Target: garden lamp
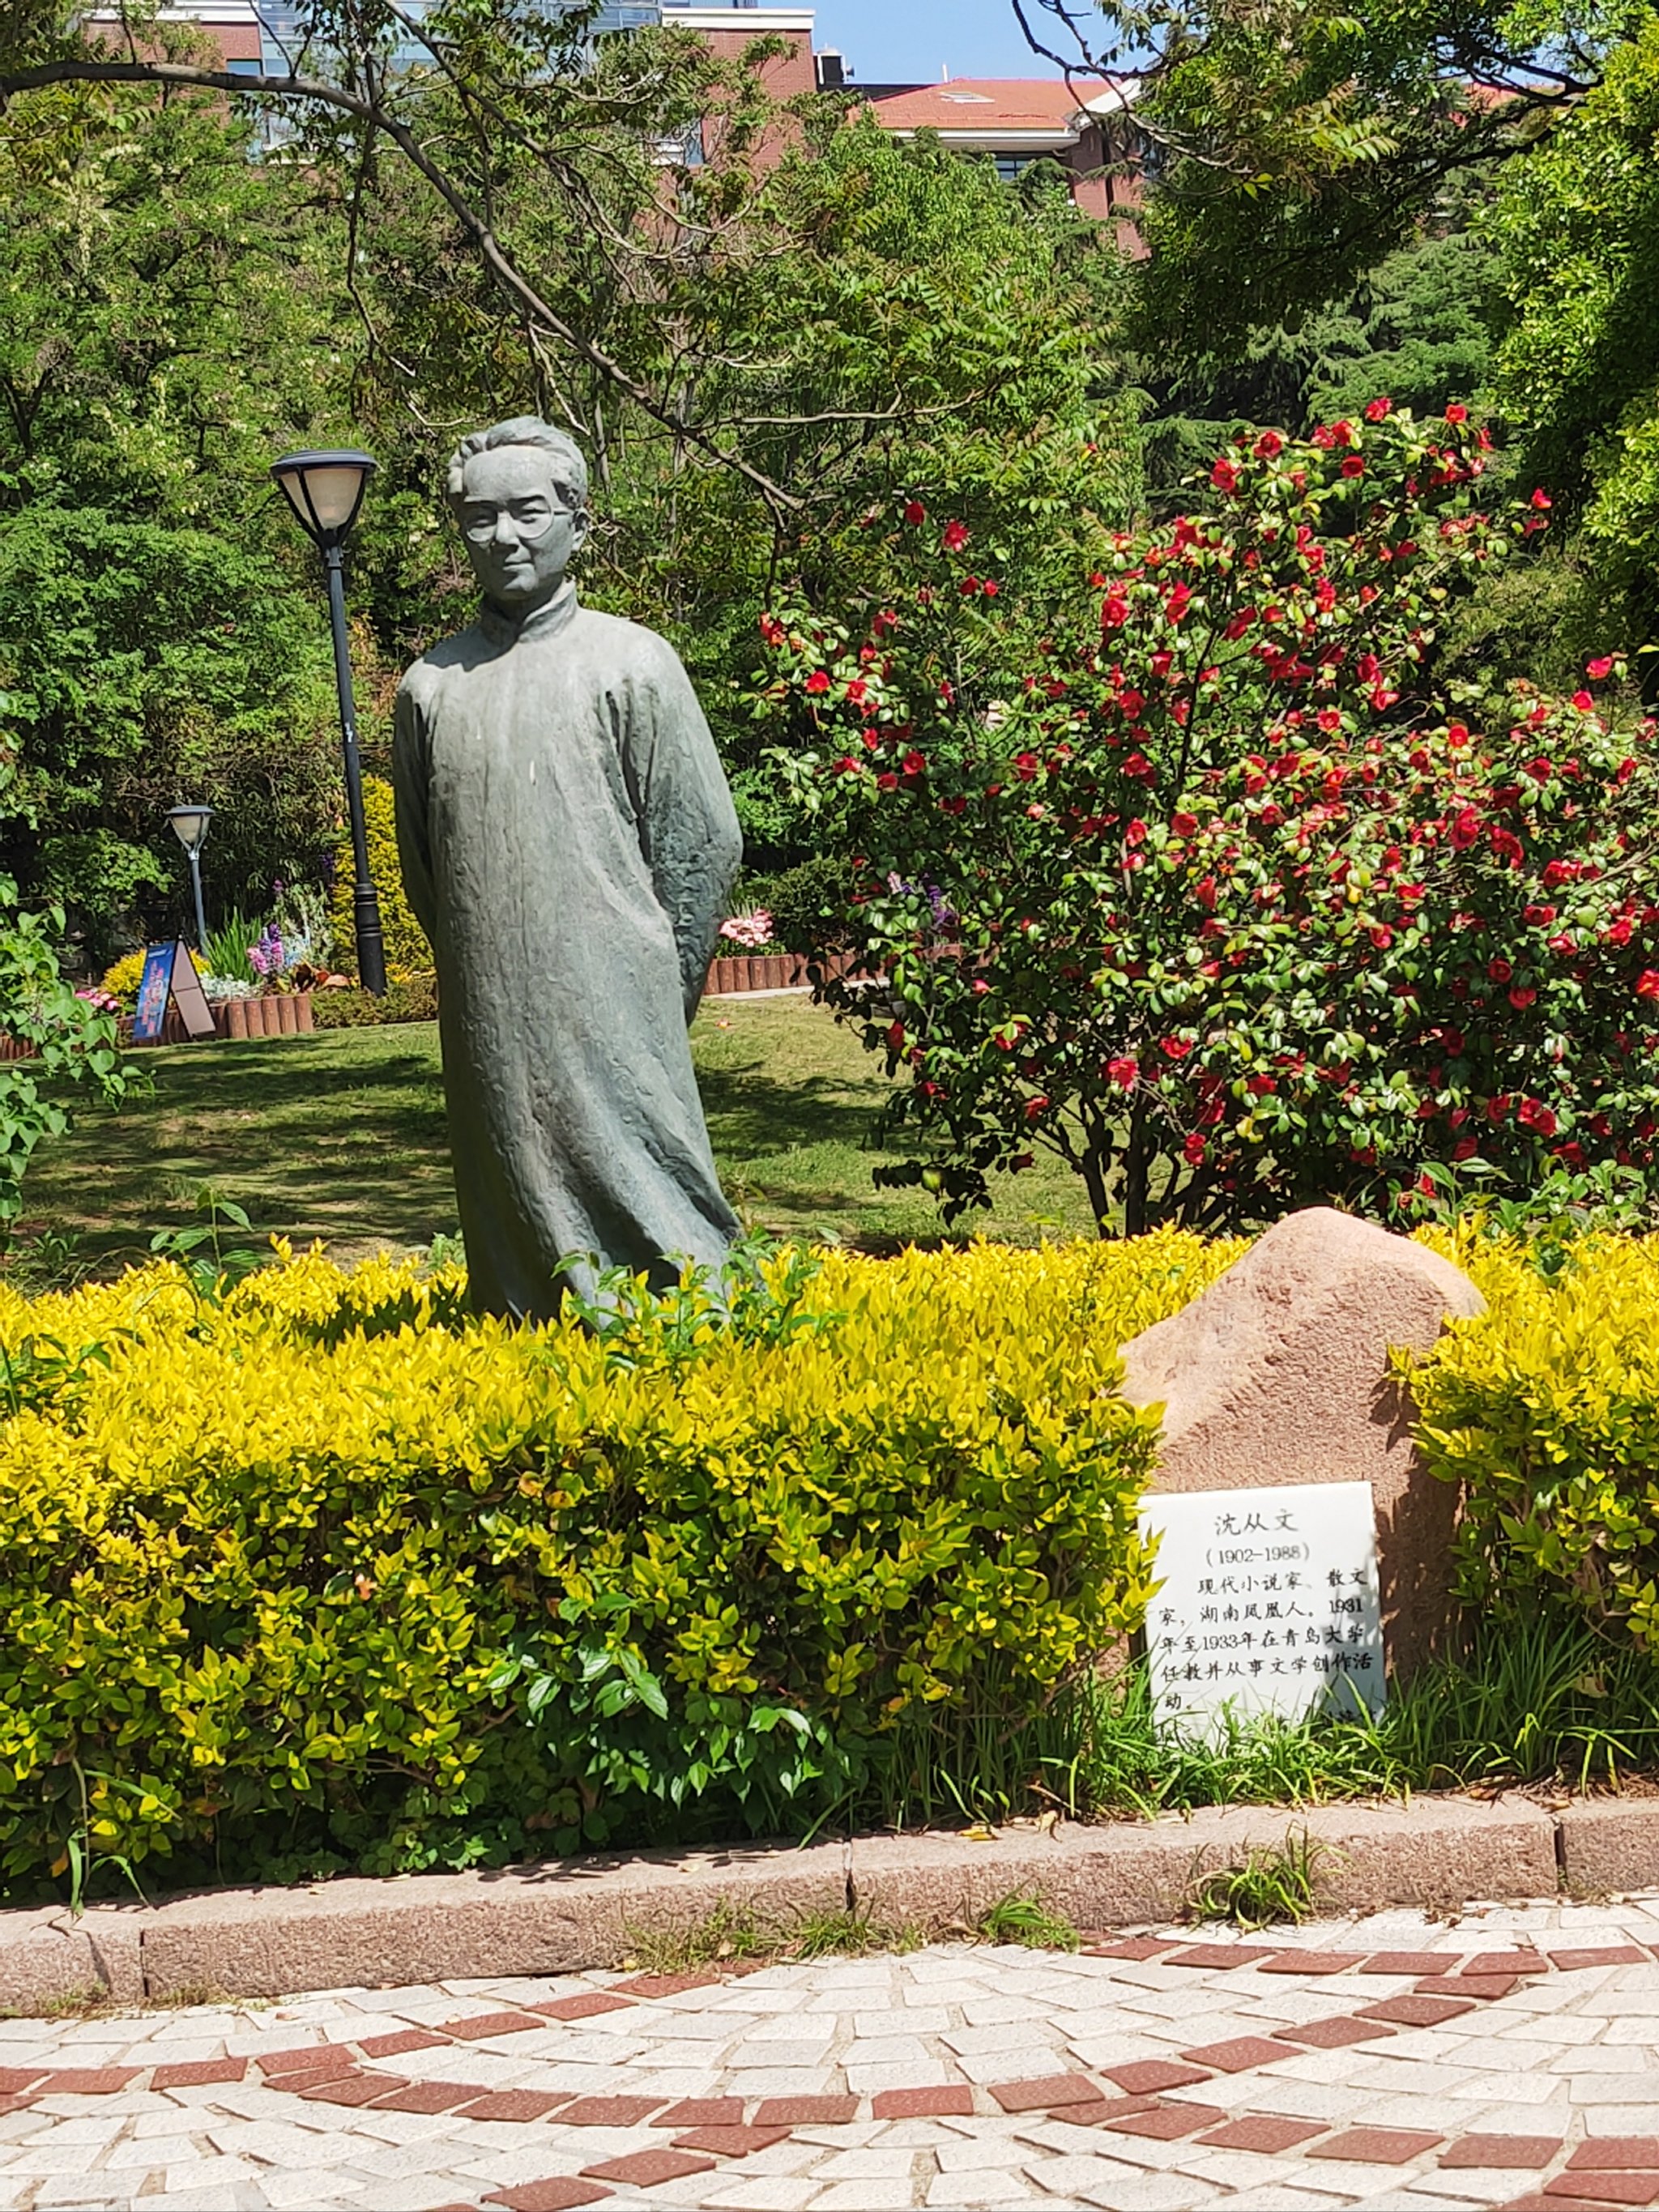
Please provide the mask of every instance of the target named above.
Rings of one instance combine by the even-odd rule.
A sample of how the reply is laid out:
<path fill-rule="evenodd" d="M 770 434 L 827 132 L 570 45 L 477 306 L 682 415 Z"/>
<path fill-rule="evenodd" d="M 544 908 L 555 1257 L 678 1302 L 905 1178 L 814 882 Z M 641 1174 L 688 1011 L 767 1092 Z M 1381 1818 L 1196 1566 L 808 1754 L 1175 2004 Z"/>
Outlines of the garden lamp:
<path fill-rule="evenodd" d="M 190 865 L 195 902 L 198 950 L 205 952 L 207 934 L 201 880 L 200 857 L 214 810 L 198 803 L 176 805 L 167 811 L 167 817 L 185 850 Z"/>
<path fill-rule="evenodd" d="M 368 478 L 377 465 L 372 456 L 356 451 L 320 451 L 293 453 L 275 462 L 271 470 L 300 524 L 321 552 L 328 591 L 337 690 L 343 733 L 344 770 L 355 864 L 354 917 L 359 981 L 371 994 L 383 996 L 386 988 L 380 909 L 369 868 L 343 592 L 343 544 L 359 513 Z"/>

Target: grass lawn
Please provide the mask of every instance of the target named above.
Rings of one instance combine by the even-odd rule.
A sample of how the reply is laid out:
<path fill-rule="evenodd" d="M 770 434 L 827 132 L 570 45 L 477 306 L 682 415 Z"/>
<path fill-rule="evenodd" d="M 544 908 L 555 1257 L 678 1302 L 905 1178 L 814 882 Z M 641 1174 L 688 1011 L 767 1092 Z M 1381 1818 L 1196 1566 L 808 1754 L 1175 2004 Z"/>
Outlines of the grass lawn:
<path fill-rule="evenodd" d="M 326 1241 L 339 1259 L 422 1244 L 456 1228 L 435 1024 L 418 1024 L 246 1043 L 173 1048 L 139 1054 L 152 1090 L 118 1116 L 87 1113 L 70 1135 L 43 1146 L 28 1175 L 25 1234 L 49 1230 L 78 1238 L 76 1258 L 101 1273 L 145 1254 L 153 1232 L 193 1218 L 196 1191 L 204 1181 L 246 1208 L 258 1233 Z M 694 1051 L 714 1147 L 726 1190 L 746 1219 L 791 1237 L 848 1240 L 877 1251 L 942 1236 L 937 1207 L 920 1190 L 878 1191 L 872 1184 L 871 1124 L 889 1086 L 880 1065 L 826 1012 L 798 997 L 709 1001 L 694 1027 Z M 994 1210 L 957 1228 L 1018 1241 L 1093 1231 L 1081 1184 L 1041 1155 L 1034 1170 L 1001 1182 Z"/>

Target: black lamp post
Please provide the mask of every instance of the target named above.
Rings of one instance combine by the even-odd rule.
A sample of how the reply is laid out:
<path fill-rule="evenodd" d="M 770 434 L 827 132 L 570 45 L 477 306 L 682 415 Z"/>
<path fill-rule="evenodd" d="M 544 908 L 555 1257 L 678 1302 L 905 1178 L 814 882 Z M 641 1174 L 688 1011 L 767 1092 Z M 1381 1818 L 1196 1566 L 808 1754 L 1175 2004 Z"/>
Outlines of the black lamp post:
<path fill-rule="evenodd" d="M 197 923 L 198 951 L 205 952 L 207 934 L 201 880 L 200 857 L 214 810 L 204 805 L 179 805 L 167 811 L 167 816 L 185 852 L 191 870 Z"/>
<path fill-rule="evenodd" d="M 301 452 L 279 459 L 271 468 L 298 520 L 322 553 L 328 590 L 337 690 L 343 731 L 344 769 L 355 860 L 354 915 L 359 981 L 374 995 L 384 995 L 386 986 L 382 929 L 377 895 L 369 870 L 343 582 L 343 544 L 356 518 L 375 460 L 360 451 Z"/>

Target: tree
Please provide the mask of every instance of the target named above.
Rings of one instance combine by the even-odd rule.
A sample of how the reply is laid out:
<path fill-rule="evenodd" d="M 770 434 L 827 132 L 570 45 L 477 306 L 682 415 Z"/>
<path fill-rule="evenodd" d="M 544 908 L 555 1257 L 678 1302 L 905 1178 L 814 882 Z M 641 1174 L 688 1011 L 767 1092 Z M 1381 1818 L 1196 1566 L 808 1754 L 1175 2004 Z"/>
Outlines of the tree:
<path fill-rule="evenodd" d="M 1012 0 L 1035 50 L 1075 75 L 1104 76 L 1133 101 L 1133 129 L 1152 178 L 1145 228 L 1152 252 L 1145 292 L 1146 324 L 1156 343 L 1182 350 L 1241 348 L 1248 334 L 1340 295 L 1415 232 L 1454 180 L 1521 155 L 1599 80 L 1606 52 L 1644 9 L 1559 0 L 1522 9 L 1490 0 L 1377 0 L 1360 12 L 1322 0 Z"/>
<path fill-rule="evenodd" d="M 1659 121 L 1659 17 L 1650 14 L 1609 59 L 1604 80 L 1537 152 L 1507 174 L 1490 223 L 1510 316 L 1492 377 L 1492 392 L 1533 471 L 1551 487 L 1577 527 L 1575 548 L 1589 574 L 1587 594 L 1632 647 L 1659 637 L 1659 392 L 1653 367 L 1659 350 L 1659 174 L 1652 154 Z"/>
<path fill-rule="evenodd" d="M 937 1190 L 952 1218 L 1046 1145 L 1083 1176 L 1098 1224 L 1237 1226 L 1318 1198 L 1395 1211 L 1434 1163 L 1474 1164 L 1513 1188 L 1549 1167 L 1617 1161 L 1648 1176 L 1659 1114 L 1659 913 L 1645 890 L 1659 837 L 1659 759 L 1651 724 L 1626 734 L 1595 713 L 1592 697 L 1486 699 L 1478 723 L 1436 684 L 1432 654 L 1455 597 L 1544 525 L 1546 495 L 1498 522 L 1476 503 L 1488 442 L 1464 418 L 1420 425 L 1382 401 L 1294 445 L 1271 433 L 1236 443 L 1211 471 L 1207 511 L 1121 542 L 1082 608 L 1012 612 L 967 530 L 911 513 L 928 580 L 872 617 L 858 644 L 789 611 L 768 623 L 774 673 L 763 710 L 814 725 L 817 744 L 799 770 L 849 873 L 846 919 L 864 971 L 820 988 L 906 1081 L 890 1112 L 931 1142 L 931 1157 L 878 1171 Z"/>

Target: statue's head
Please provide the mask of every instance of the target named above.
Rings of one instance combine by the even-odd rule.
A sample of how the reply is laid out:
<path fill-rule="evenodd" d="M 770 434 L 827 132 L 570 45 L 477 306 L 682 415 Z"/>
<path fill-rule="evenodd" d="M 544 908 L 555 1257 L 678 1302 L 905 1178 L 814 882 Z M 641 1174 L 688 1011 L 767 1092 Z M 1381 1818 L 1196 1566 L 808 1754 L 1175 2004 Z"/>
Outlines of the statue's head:
<path fill-rule="evenodd" d="M 526 416 L 467 436 L 451 459 L 447 490 L 484 597 L 511 615 L 526 615 L 554 597 L 589 527 L 587 468 L 583 456 L 568 436 L 535 418 Z"/>

